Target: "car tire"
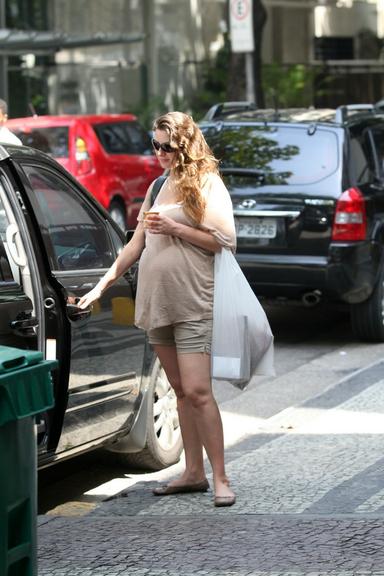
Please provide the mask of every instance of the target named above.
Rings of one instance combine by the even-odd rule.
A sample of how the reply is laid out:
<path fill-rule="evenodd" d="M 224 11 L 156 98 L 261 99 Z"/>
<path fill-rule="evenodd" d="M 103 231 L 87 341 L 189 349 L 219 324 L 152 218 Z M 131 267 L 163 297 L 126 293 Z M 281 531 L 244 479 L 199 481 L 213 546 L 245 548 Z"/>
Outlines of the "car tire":
<path fill-rule="evenodd" d="M 120 228 L 124 231 L 126 230 L 126 217 L 125 210 L 123 204 L 119 201 L 115 200 L 113 201 L 112 201 L 109 208 L 109 212 L 113 220 L 117 223 Z"/>
<path fill-rule="evenodd" d="M 139 469 L 152 470 L 160 470 L 178 462 L 183 449 L 181 434 L 177 410 L 176 396 L 158 359 L 156 359 L 153 367 L 152 374 L 148 391 L 149 401 L 147 420 L 147 436 L 145 448 L 141 452 L 135 453 L 119 454 L 120 462 Z"/>
<path fill-rule="evenodd" d="M 351 305 L 351 321 L 353 333 L 361 340 L 373 342 L 384 342 L 384 265 L 380 270 L 379 277 L 375 287 L 370 297 L 365 301 L 359 304 Z"/>

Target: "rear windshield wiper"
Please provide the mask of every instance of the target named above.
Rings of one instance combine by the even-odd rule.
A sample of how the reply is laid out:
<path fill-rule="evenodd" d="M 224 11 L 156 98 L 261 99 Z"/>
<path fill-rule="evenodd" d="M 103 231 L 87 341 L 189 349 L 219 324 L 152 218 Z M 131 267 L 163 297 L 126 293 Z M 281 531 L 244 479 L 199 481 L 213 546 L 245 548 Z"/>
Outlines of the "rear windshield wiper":
<path fill-rule="evenodd" d="M 223 176 L 240 176 L 253 177 L 259 184 L 263 184 L 266 176 L 265 172 L 260 170 L 248 168 L 221 168 L 220 171 Z"/>

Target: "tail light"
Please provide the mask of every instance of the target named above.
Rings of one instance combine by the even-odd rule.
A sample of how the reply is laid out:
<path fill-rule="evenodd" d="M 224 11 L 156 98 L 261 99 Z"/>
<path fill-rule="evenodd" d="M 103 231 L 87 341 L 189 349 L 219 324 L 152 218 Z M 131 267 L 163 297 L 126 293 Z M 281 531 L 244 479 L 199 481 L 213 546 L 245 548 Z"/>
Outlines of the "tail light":
<path fill-rule="evenodd" d="M 79 175 L 89 173 L 92 169 L 93 165 L 87 147 L 85 140 L 83 138 L 77 137 L 75 141 L 75 157 L 77 164 L 77 174 Z"/>
<path fill-rule="evenodd" d="M 358 241 L 366 239 L 367 222 L 365 200 L 361 192 L 358 188 L 351 188 L 344 191 L 337 202 L 332 232 L 332 240 L 337 241 Z"/>

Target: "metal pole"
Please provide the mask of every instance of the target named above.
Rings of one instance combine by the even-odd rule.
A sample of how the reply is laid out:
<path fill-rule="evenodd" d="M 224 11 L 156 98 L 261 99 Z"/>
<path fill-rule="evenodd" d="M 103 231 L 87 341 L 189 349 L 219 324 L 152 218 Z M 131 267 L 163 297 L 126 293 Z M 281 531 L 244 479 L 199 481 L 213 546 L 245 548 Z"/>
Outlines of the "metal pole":
<path fill-rule="evenodd" d="M 0 97 L 8 102 L 8 57 L 5 55 L 0 55 Z M 6 28 L 6 13 L 5 0 L 0 0 L 0 29 Z"/>
<path fill-rule="evenodd" d="M 155 0 L 144 0 L 143 5 L 142 3 L 145 39 L 144 40 L 144 56 L 145 60 L 144 64 L 146 69 L 147 77 L 147 81 L 146 88 L 147 92 L 146 96 L 148 100 L 157 95 L 159 87 L 158 86 L 159 81 L 158 74 L 156 40 L 156 34 L 154 10 L 155 10 Z"/>
<path fill-rule="evenodd" d="M 253 67 L 253 52 L 247 52 L 245 55 L 246 79 L 246 99 L 248 102 L 252 102 L 256 104 L 256 99 L 255 88 Z"/>

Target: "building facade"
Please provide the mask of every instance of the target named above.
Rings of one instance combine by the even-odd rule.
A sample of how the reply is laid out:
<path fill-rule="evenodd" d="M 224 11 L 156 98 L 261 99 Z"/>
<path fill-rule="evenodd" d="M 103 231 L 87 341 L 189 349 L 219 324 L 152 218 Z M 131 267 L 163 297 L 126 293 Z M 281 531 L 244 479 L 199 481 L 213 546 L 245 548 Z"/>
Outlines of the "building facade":
<path fill-rule="evenodd" d="M 229 3 L 237 0 L 0 0 L 0 58 L 0 96 L 8 99 L 12 117 L 34 113 L 87 113 L 135 111 L 162 103 L 166 108 L 185 107 L 191 96 L 202 88 L 202 68 L 205 62 L 212 61 L 224 44 L 227 28 Z M 262 59 L 264 64 L 278 63 L 283 66 L 298 64 L 315 67 L 331 66 L 334 73 L 353 74 L 357 68 L 376 77 L 375 93 L 380 92 L 383 61 L 382 41 L 384 34 L 384 0 L 263 0 L 268 16 L 263 32 Z M 239 69 L 239 76 L 245 72 Z"/>

